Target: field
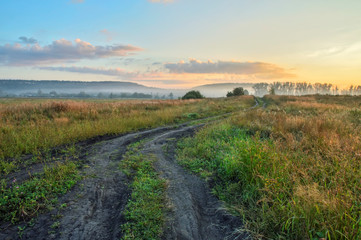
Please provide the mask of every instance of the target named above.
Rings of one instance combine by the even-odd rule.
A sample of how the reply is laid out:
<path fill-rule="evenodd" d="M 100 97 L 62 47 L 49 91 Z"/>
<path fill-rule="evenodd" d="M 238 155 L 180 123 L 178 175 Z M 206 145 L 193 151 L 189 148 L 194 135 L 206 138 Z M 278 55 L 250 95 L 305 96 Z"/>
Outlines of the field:
<path fill-rule="evenodd" d="M 307 96 L 303 97 L 267 96 L 263 100 L 266 104 L 265 108 L 254 109 L 234 115 L 230 118 L 207 127 L 196 134 L 195 138 L 189 138 L 180 143 L 179 160 L 183 165 L 207 179 L 213 179 L 216 183 L 214 190 L 216 195 L 245 220 L 246 226 L 257 238 L 284 239 L 361 239 L 361 98 L 342 96 Z"/>
<path fill-rule="evenodd" d="M 203 101 L 195 100 L 183 101 L 179 100 L 127 101 L 108 101 L 104 100 L 84 101 L 65 100 L 61 101 L 34 99 L 29 100 L 3 99 L 0 103 L 0 173 L 8 173 L 17 168 L 17 160 L 9 162 L 3 160 L 7 158 L 16 158 L 24 154 L 36 154 L 47 151 L 56 146 L 74 143 L 82 140 L 101 135 L 119 134 L 153 127 L 182 122 L 193 119 L 201 118 L 234 111 L 240 107 L 236 101 L 226 100 L 209 100 Z"/>
<path fill-rule="evenodd" d="M 198 239 L 205 235 L 210 239 L 237 233 L 240 240 L 250 236 L 256 239 L 361 239 L 361 97 L 351 96 L 268 96 L 256 99 L 252 96 L 196 100 L 120 100 L 88 100 L 0 99 L 0 169 L 1 177 L 0 200 L 0 225 L 3 233 L 0 237 L 68 237 L 76 231 L 80 239 L 101 234 L 112 239 L 173 239 L 179 237 Z M 79 227 L 73 221 L 81 216 L 98 223 L 97 228 L 88 229 L 87 221 L 80 220 Z M 191 225 L 199 227 L 186 237 L 181 229 L 192 229 Z M 215 196 L 223 202 L 225 206 L 208 194 L 210 185 Z M 226 218 L 225 208 L 235 216 Z M 222 230 L 210 227 L 223 224 Z M 179 220 L 184 213 L 188 220 Z M 174 226 L 170 230 L 164 226 Z"/>

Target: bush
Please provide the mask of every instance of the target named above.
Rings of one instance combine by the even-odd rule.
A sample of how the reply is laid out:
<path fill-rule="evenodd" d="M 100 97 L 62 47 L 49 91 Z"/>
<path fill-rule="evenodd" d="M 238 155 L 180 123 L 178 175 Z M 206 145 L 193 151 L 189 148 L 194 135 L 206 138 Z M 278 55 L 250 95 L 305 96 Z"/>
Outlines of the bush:
<path fill-rule="evenodd" d="M 190 99 L 199 99 L 206 98 L 198 91 L 190 91 L 186 93 L 182 98 L 183 100 Z"/>

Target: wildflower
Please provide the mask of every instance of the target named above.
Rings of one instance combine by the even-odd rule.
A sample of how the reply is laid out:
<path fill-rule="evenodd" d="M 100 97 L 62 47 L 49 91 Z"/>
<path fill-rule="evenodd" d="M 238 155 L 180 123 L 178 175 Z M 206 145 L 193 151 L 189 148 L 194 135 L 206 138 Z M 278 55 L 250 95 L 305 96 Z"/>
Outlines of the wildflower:
<path fill-rule="evenodd" d="M 18 187 L 20 186 L 16 186 L 16 189 L 20 188 Z"/>
<path fill-rule="evenodd" d="M 16 182 L 16 178 L 13 178 L 15 179 L 11 182 L 15 183 Z"/>

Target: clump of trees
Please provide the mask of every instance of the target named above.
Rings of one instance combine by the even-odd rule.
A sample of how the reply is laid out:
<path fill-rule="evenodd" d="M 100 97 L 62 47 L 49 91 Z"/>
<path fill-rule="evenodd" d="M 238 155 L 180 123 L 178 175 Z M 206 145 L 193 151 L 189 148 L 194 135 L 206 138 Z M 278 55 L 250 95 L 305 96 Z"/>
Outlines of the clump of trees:
<path fill-rule="evenodd" d="M 258 96 L 262 96 L 267 94 L 286 95 L 301 95 L 318 94 L 341 95 L 361 95 L 361 86 L 355 86 L 351 85 L 348 89 L 343 89 L 341 90 L 335 85 L 327 83 L 317 83 L 313 84 L 304 82 L 297 83 L 289 82 L 276 82 L 272 83 L 257 83 L 252 86 L 255 92 L 254 95 Z"/>
<path fill-rule="evenodd" d="M 237 96 L 247 95 L 249 94 L 247 90 L 243 89 L 243 87 L 236 87 L 238 88 L 234 88 L 233 91 L 229 92 L 228 92 L 226 96 L 228 97 Z"/>
<path fill-rule="evenodd" d="M 191 91 L 190 91 L 185 94 L 182 98 L 183 100 L 190 99 L 199 99 L 206 98 L 198 91 L 193 91 L 195 90 Z"/>

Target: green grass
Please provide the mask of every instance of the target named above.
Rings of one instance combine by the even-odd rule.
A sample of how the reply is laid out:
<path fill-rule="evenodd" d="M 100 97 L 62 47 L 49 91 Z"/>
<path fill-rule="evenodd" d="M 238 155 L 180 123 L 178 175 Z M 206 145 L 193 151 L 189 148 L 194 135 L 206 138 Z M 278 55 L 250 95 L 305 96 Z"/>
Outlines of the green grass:
<path fill-rule="evenodd" d="M 166 185 L 165 180 L 160 179 L 158 175 L 154 169 L 152 164 L 155 159 L 154 156 L 141 154 L 138 150 L 139 144 L 131 147 L 122 161 L 119 168 L 128 175 L 134 177 L 133 181 L 131 185 L 132 193 L 125 210 L 123 213 L 127 222 L 121 226 L 123 234 L 123 239 L 160 239 L 163 232 L 164 222 L 165 196 L 165 191 Z"/>
<path fill-rule="evenodd" d="M 192 171 L 215 182 L 214 193 L 221 199 L 227 203 L 231 210 L 241 216 L 245 221 L 246 227 L 254 233 L 255 238 L 284 239 L 361 239 L 361 141 L 360 136 L 361 126 L 354 116 L 359 113 L 353 108 L 361 103 L 360 98 L 350 98 L 348 102 L 337 103 L 338 97 L 287 97 L 270 96 L 265 99 L 270 106 L 266 109 L 253 109 L 209 126 L 198 132 L 194 138 L 185 139 L 179 146 L 178 160 Z"/>
<path fill-rule="evenodd" d="M 80 175 L 74 162 L 69 161 L 65 163 L 59 163 L 52 167 L 46 167 L 45 165 L 44 173 L 33 176 L 30 179 L 18 184 L 15 178 L 10 186 L 3 180 L 1 181 L 0 196 L 0 220 L 5 221 L 17 222 L 21 220 L 29 220 L 43 210 L 48 206 L 56 201 L 58 195 L 63 194 L 73 187 L 80 178 Z"/>

